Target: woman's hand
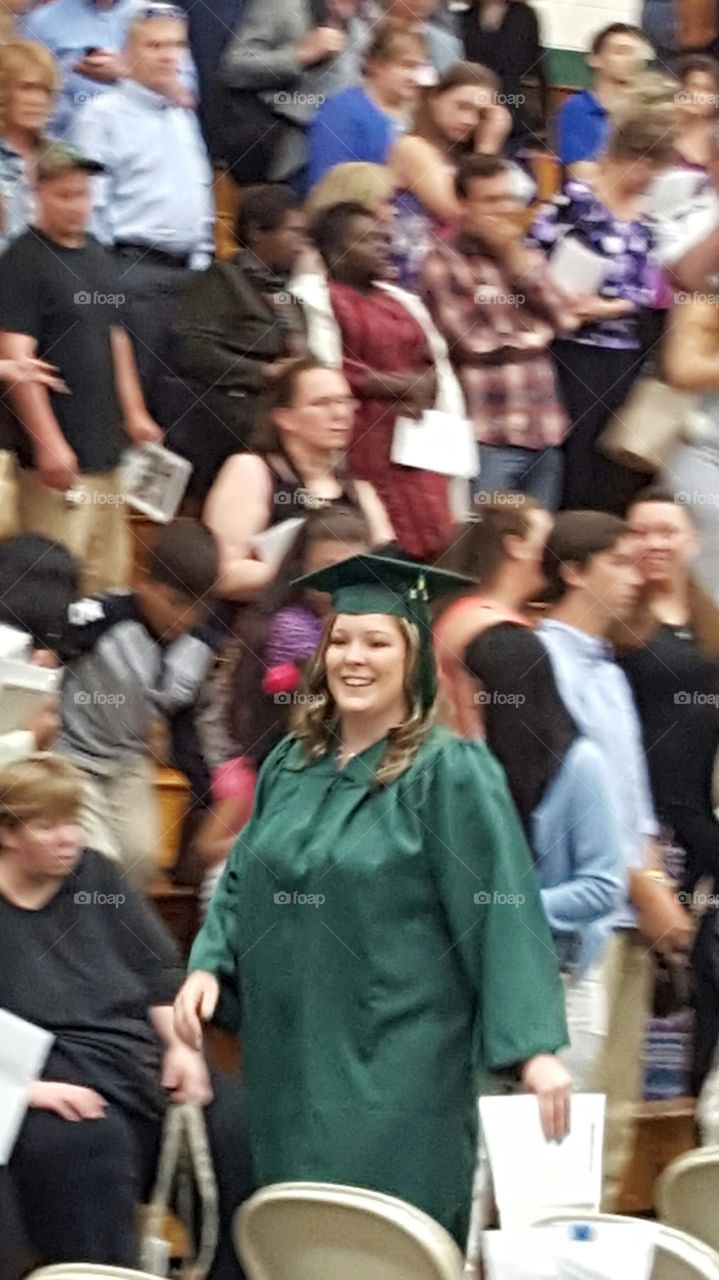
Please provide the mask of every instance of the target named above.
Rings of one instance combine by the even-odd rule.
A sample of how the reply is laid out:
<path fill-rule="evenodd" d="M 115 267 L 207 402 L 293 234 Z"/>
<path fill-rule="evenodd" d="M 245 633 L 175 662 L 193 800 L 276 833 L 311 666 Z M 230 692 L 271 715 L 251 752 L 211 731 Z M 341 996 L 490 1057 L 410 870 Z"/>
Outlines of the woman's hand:
<path fill-rule="evenodd" d="M 189 975 L 177 996 L 174 1007 L 174 1030 L 179 1039 L 191 1049 L 201 1051 L 203 1038 L 202 1023 L 211 1020 L 217 1005 L 220 991 L 219 984 L 214 975 L 206 971 L 199 970 Z"/>
<path fill-rule="evenodd" d="M 528 1090 L 536 1095 L 539 1103 L 542 1128 L 546 1139 L 559 1141 L 566 1136 L 570 1128 L 570 1101 L 572 1086 L 571 1077 L 561 1061 L 553 1054 L 540 1054 L 527 1061 L 522 1069 L 522 1082 Z"/>
<path fill-rule="evenodd" d="M 479 121 L 474 136 L 474 153 L 496 156 L 501 154 L 512 128 L 512 116 L 510 111 L 503 105 L 493 102 L 482 108 Z"/>
<path fill-rule="evenodd" d="M 213 1092 L 207 1067 L 203 1054 L 177 1041 L 166 1049 L 164 1058 L 161 1083 L 164 1088 L 169 1091 L 172 1101 L 178 1103 L 193 1102 L 203 1107 L 212 1102 Z"/>
<path fill-rule="evenodd" d="M 30 1085 L 27 1097 L 29 1107 L 53 1112 L 62 1118 L 72 1122 L 91 1119 L 99 1119 L 104 1117 L 107 1104 L 105 1099 L 93 1089 L 62 1082 L 36 1081 Z"/>
<path fill-rule="evenodd" d="M 34 736 L 37 748 L 40 752 L 49 749 L 59 734 L 61 727 L 61 720 L 58 696 L 51 694 L 41 700 L 25 726 Z"/>

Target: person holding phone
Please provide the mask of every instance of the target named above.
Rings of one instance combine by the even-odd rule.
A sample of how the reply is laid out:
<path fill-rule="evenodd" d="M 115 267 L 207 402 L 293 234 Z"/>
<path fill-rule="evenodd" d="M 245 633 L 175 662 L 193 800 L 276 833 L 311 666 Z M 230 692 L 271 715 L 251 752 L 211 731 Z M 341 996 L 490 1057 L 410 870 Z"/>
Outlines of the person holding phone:
<path fill-rule="evenodd" d="M 60 67 L 63 83 L 50 131 L 55 137 L 65 137 L 69 133 L 76 114 L 82 107 L 116 89 L 128 70 L 125 46 L 132 19 L 139 14 L 149 15 L 168 6 L 161 3 L 136 4 L 136 0 L 53 0 L 53 3 L 38 4 L 23 20 L 22 35 L 46 46 L 54 55 Z M 191 56 L 186 52 L 183 61 L 181 81 L 178 91 L 178 101 L 183 105 L 191 105 L 196 93 L 196 73 Z"/>

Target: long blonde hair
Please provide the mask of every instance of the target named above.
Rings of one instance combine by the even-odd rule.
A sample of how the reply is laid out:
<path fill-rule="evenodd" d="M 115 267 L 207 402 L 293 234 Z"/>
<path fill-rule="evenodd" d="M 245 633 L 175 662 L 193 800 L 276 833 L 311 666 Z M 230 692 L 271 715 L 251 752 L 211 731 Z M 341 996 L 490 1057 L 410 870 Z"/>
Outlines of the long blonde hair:
<path fill-rule="evenodd" d="M 326 654 L 337 615 L 332 613 L 326 621 L 320 643 L 306 674 L 306 701 L 298 703 L 292 723 L 292 731 L 303 747 L 305 766 L 325 756 L 339 745 L 338 727 L 340 717 L 327 683 Z M 403 722 L 390 731 L 387 747 L 378 766 L 374 780 L 375 786 L 387 786 L 408 769 L 428 734 L 434 718 L 433 709 L 426 713 L 421 704 L 417 689 L 417 675 L 419 663 L 420 639 L 417 627 L 403 618 L 396 618 L 407 648 L 403 683 L 409 714 Z"/>

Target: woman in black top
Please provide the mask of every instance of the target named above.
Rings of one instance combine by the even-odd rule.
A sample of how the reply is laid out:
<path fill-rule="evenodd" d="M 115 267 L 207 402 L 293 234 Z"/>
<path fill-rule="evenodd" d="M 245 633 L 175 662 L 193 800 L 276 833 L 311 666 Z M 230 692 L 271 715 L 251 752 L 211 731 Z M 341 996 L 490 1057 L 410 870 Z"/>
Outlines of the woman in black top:
<path fill-rule="evenodd" d="M 222 1240 L 211 1273 L 212 1280 L 241 1280 L 229 1233 L 233 1211 L 251 1188 L 247 1145 L 241 1123 L 240 1081 L 210 1080 L 201 1054 L 190 1055 L 173 1034 L 171 1005 L 182 979 L 181 959 L 158 917 L 109 860 L 80 846 L 77 819 L 84 797 L 80 772 L 60 757 L 37 755 L 0 771 L 0 965 L 3 1009 L 52 1033 L 54 1038 L 40 1078 L 29 1087 L 27 1113 L 0 1185 L 0 1264 L 3 1280 L 16 1280 L 29 1262 L 92 1262 L 136 1266 L 135 1218 L 137 1205 L 146 1198 L 154 1177 L 162 1119 L 169 1101 L 195 1101 L 205 1107 L 218 1185 Z M 16 1241 L 12 1258 L 3 1256 L 8 1237 Z"/>
<path fill-rule="evenodd" d="M 638 537 L 638 559 L 645 583 L 641 610 L 618 643 L 625 653 L 623 665 L 632 686 L 640 716 L 656 813 L 687 857 L 681 887 L 689 906 L 698 883 L 707 879 L 719 886 L 719 827 L 712 804 L 712 774 L 719 741 L 719 611 L 692 581 L 690 568 L 699 546 L 686 509 L 668 495 L 651 491 L 633 503 L 627 515 Z M 719 1032 L 719 940 L 717 936 L 717 913 L 710 894 L 710 901 L 694 900 L 705 911 L 692 956 L 697 989 L 692 1086 L 697 1093 L 710 1067 Z"/>
<path fill-rule="evenodd" d="M 547 87 L 538 19 L 533 5 L 523 0 L 472 0 L 470 6 L 460 17 L 466 59 L 489 67 L 500 79 L 504 105 L 510 110 L 513 120 L 511 140 L 515 148 L 538 142 L 537 136 L 544 128 L 547 111 Z M 537 82 L 538 104 L 534 111 L 527 104 L 527 81 Z"/>
<path fill-rule="evenodd" d="M 236 454 L 226 462 L 207 498 L 203 518 L 216 536 L 220 550 L 221 574 L 217 593 L 225 600 L 244 601 L 254 599 L 275 580 L 278 558 L 271 563 L 259 557 L 252 543 L 272 526 L 339 502 L 361 511 L 368 523 L 372 547 L 390 543 L 394 536 L 387 514 L 371 483 L 351 480 L 344 469 L 343 456 L 348 447 L 354 419 L 355 402 L 344 374 L 309 357 L 288 363 L 276 380 L 261 419 L 253 454 Z"/>

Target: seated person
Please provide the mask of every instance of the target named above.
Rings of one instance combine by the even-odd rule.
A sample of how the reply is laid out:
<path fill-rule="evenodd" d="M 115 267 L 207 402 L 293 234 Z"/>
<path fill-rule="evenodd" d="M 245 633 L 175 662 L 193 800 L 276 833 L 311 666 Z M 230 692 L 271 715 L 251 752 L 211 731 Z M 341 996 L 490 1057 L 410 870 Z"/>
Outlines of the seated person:
<path fill-rule="evenodd" d="M 171 1006 L 183 976 L 178 953 L 155 913 L 106 859 L 81 845 L 78 822 L 83 796 L 83 777 L 67 760 L 38 754 L 0 772 L 0 963 L 3 975 L 1 1004 L 5 1010 L 51 1032 L 55 1038 L 41 1076 L 28 1091 L 29 1108 L 10 1160 L 8 1176 L 30 1253 L 44 1261 L 94 1262 L 128 1267 L 136 1265 L 135 1220 L 137 1204 L 146 1198 L 154 1177 L 163 1114 L 169 1101 L 195 1101 L 205 1107 L 218 1184 L 222 1240 L 210 1280 L 233 1280 L 241 1276 L 227 1235 L 233 1211 L 249 1190 L 249 1166 L 241 1118 L 241 1084 L 228 1080 L 211 1082 L 202 1055 L 182 1045 L 174 1035 Z"/>
<path fill-rule="evenodd" d="M 260 394 L 268 388 L 283 359 L 304 353 L 304 328 L 301 311 L 293 301 L 287 284 L 304 244 L 304 220 L 297 197 L 288 187 L 261 185 L 244 191 L 235 228 L 239 250 L 231 260 L 215 261 L 206 272 L 194 274 L 182 297 L 174 323 L 174 367 L 185 381 L 193 401 L 200 397 L 203 429 L 199 431 L 195 412 L 177 414 L 178 421 L 168 431 L 168 446 L 177 449 L 193 463 L 192 496 L 202 502 L 227 457 L 249 446 Z"/>
<path fill-rule="evenodd" d="M 38 666 L 58 666 L 56 651 L 67 623 L 68 609 L 79 593 L 80 568 L 65 548 L 40 535 L 19 534 L 3 542 L 0 558 L 0 658 L 27 660 L 28 648 L 32 651 L 31 661 Z M 61 727 L 57 695 L 49 695 L 36 705 L 24 725 L 0 734 L 0 767 L 11 764 L 51 745 Z"/>
<path fill-rule="evenodd" d="M 86 805 L 80 819 L 87 845 L 121 861 L 127 876 L 136 884 L 144 886 L 154 871 L 158 838 L 153 762 L 147 742 L 154 720 L 192 704 L 212 661 L 212 645 L 195 631 L 206 618 L 218 572 L 218 551 L 210 530 L 192 521 L 178 521 L 159 532 L 135 592 L 83 600 L 74 607 L 63 646 L 66 670 L 62 693 L 63 728 L 57 749 L 79 766 L 86 778 Z"/>
<path fill-rule="evenodd" d="M 594 170 L 594 162 L 606 142 L 610 127 L 610 114 L 621 108 L 637 76 L 652 59 L 653 51 L 646 37 L 639 28 L 623 23 L 613 23 L 597 32 L 586 60 L 593 73 L 592 86 L 569 99 L 560 110 L 557 119 L 557 152 L 570 177 L 591 180 Z"/>
<path fill-rule="evenodd" d="M 426 51 L 422 36 L 412 27 L 389 21 L 377 29 L 367 54 L 363 84 L 344 88 L 320 106 L 310 125 L 309 136 L 308 186 L 313 187 L 335 165 L 350 162 L 385 163 L 395 140 L 408 124 L 411 106 L 416 99 L 418 82 Z"/>

